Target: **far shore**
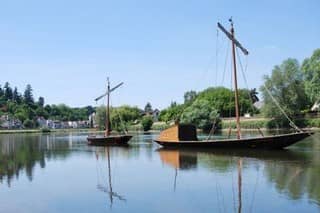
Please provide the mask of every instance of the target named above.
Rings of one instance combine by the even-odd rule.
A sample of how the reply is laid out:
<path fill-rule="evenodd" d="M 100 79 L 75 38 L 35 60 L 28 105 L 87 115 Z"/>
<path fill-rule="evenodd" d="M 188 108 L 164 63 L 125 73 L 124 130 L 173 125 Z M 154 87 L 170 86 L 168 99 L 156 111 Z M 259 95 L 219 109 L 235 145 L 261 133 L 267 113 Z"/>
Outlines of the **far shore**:
<path fill-rule="evenodd" d="M 91 128 L 87 128 L 83 129 L 50 129 L 50 131 L 46 132 L 45 132 L 41 129 L 2 129 L 0 130 L 0 134 L 11 134 L 30 133 L 41 133 L 45 134 L 56 133 L 67 133 L 72 132 L 83 133 L 94 134 L 98 133 L 102 133 L 105 131 Z M 138 130 L 129 130 L 129 133 L 135 134 L 140 133 L 158 133 L 162 131 L 159 129 L 155 129 L 153 130 L 146 131 Z M 309 128 L 300 128 L 304 131 L 320 131 L 320 128 L 316 127 L 313 127 Z M 260 128 L 260 130 L 264 132 L 267 131 L 278 131 L 289 130 L 287 129 L 274 129 Z M 246 128 L 242 128 L 243 131 L 259 131 L 258 129 Z M 229 128 L 226 128 L 222 129 L 216 130 L 221 132 L 225 132 L 229 131 Z M 201 129 L 197 131 L 201 132 Z"/>

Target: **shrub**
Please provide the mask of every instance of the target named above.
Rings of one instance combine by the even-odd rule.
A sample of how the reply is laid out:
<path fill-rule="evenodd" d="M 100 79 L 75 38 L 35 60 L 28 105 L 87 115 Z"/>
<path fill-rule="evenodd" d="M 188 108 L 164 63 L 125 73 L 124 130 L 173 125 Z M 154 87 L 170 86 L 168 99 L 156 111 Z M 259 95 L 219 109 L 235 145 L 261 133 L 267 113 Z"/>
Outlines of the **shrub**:
<path fill-rule="evenodd" d="M 146 131 L 150 130 L 153 123 L 153 120 L 151 116 L 144 116 L 141 121 L 141 125 L 142 125 L 144 131 Z"/>
<path fill-rule="evenodd" d="M 28 119 L 26 119 L 23 123 L 24 127 L 27 128 L 33 128 L 34 126 L 34 122 L 32 120 Z"/>

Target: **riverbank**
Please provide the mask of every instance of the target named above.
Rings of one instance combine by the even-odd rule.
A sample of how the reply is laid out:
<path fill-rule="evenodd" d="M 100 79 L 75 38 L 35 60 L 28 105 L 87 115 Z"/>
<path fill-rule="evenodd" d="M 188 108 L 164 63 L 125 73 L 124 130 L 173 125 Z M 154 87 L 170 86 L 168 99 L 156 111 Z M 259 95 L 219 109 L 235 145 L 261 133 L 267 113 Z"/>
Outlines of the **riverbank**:
<path fill-rule="evenodd" d="M 26 133 L 43 133 L 60 132 L 84 132 L 97 131 L 94 129 L 51 129 L 47 130 L 39 129 L 2 129 L 1 131 L 0 129 L 0 134 L 9 134 Z"/>
<path fill-rule="evenodd" d="M 265 131 L 268 130 L 272 130 L 283 129 L 283 128 L 272 125 L 272 119 L 264 118 L 250 118 L 241 120 L 241 128 L 244 130 L 257 130 L 258 128 Z M 93 129 L 86 128 L 84 129 L 6 129 L 0 130 L 0 134 L 5 134 L 28 133 L 33 133 L 62 132 L 78 132 L 97 133 L 101 133 L 104 131 Z M 320 129 L 320 118 L 309 118 L 303 119 L 298 120 L 296 124 L 301 128 L 307 130 L 313 129 L 318 130 Z M 221 131 L 225 131 L 227 130 L 236 128 L 236 121 L 229 119 L 222 119 L 221 124 Z M 152 127 L 148 132 L 158 132 L 170 127 L 170 124 L 163 122 L 155 122 Z M 143 132 L 142 124 L 136 124 L 138 125 L 129 126 L 128 129 L 129 133 Z"/>

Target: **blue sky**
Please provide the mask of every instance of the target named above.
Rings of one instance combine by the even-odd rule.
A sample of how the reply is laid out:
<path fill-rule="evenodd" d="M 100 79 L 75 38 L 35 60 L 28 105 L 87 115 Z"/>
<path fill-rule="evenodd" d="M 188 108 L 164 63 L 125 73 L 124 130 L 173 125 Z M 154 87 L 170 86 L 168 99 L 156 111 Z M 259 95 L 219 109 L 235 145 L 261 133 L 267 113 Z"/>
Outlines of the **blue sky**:
<path fill-rule="evenodd" d="M 223 78 L 225 60 L 228 47 L 227 40 L 221 32 L 217 33 L 216 22 L 220 22 L 229 29 L 228 18 L 232 16 L 235 23 L 236 37 L 251 52 L 246 60 L 243 56 L 242 63 L 248 62 L 247 77 L 249 87 L 261 87 L 263 75 L 271 73 L 273 67 L 289 57 L 295 58 L 301 61 L 312 54 L 313 50 L 320 47 L 320 0 L 300 1 L 291 0 L 275 1 L 193 1 L 171 0 L 153 1 L 147 0 L 135 1 L 123 0 L 115 1 L 99 0 L 85 1 L 77 0 L 33 1 L 2 0 L 0 6 L 0 85 L 8 81 L 22 92 L 28 83 L 32 85 L 35 97 L 44 96 L 46 103 L 53 104 L 65 103 L 70 106 L 95 105 L 94 99 L 104 92 L 107 75 L 114 85 L 122 81 L 126 84 L 115 92 L 112 98 L 112 105 L 128 104 L 143 107 L 149 101 L 154 108 L 165 108 L 172 101 L 182 102 L 184 92 L 188 90 L 199 91 L 210 86 L 221 85 L 230 86 L 229 75 Z M 239 72 L 239 87 L 246 87 Z M 228 74 L 230 66 L 226 66 Z"/>

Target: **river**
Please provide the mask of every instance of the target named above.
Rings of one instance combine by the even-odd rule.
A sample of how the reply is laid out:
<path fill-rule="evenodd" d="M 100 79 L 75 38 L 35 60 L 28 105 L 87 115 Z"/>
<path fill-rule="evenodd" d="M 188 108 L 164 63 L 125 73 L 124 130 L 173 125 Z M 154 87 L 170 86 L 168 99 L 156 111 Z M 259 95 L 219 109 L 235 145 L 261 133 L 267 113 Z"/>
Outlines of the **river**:
<path fill-rule="evenodd" d="M 320 212 L 320 134 L 315 135 L 285 150 L 275 151 L 245 150 L 241 151 L 213 150 L 166 150 L 151 141 L 158 134 L 136 134 L 130 142 L 130 147 L 91 147 L 86 145 L 86 133 L 53 133 L 49 134 L 0 134 L 0 212 L 108 212 Z"/>

